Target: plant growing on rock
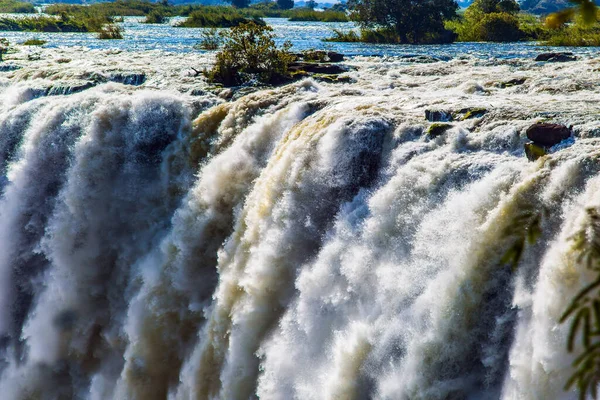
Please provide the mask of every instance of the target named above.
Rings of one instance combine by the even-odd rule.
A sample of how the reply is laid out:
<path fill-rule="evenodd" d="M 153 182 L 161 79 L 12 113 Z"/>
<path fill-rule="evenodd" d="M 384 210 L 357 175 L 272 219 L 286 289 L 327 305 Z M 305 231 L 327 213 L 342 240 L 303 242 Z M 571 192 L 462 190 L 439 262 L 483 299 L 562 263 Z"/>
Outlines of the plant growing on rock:
<path fill-rule="evenodd" d="M 215 50 L 219 48 L 223 41 L 223 37 L 216 28 L 211 28 L 204 30 L 201 34 L 201 38 L 198 44 L 193 47 L 203 50 Z"/>
<path fill-rule="evenodd" d="M 275 45 L 272 27 L 264 26 L 250 22 L 233 28 L 224 35 L 224 44 L 222 50 L 216 55 L 216 62 L 213 68 L 205 73 L 209 81 L 219 83 L 228 86 L 235 86 L 254 81 L 267 84 L 272 84 L 284 81 L 289 77 L 288 67 L 294 60 L 294 56 L 289 51 L 292 43 L 286 42 L 281 49 Z"/>
<path fill-rule="evenodd" d="M 99 31 L 98 35 L 98 39 L 123 39 L 123 33 L 122 29 L 118 26 L 113 24 L 109 24 L 107 25 L 102 27 Z"/>
<path fill-rule="evenodd" d="M 6 54 L 9 48 L 10 44 L 7 38 L 0 38 L 0 62 L 4 61 L 3 60 L 3 55 Z"/>

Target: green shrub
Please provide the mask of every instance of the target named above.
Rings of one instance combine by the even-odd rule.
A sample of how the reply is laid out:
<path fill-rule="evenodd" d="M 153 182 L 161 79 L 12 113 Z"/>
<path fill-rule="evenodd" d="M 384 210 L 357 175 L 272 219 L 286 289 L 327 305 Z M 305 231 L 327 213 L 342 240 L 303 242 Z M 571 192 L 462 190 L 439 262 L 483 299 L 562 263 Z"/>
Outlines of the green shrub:
<path fill-rule="evenodd" d="M 219 48 L 223 41 L 223 39 L 219 32 L 216 28 L 210 28 L 205 30 L 201 33 L 201 37 L 200 42 L 193 47 L 200 49 L 205 50 L 215 50 Z"/>
<path fill-rule="evenodd" d="M 123 39 L 122 30 L 118 25 L 110 24 L 108 24 L 99 30 L 97 38 L 100 39 L 104 40 L 119 39 Z"/>
<path fill-rule="evenodd" d="M 164 24 L 168 22 L 169 18 L 162 12 L 158 10 L 153 10 L 147 15 L 145 21 L 144 19 L 144 23 L 151 24 Z"/>
<path fill-rule="evenodd" d="M 283 13 L 283 17 L 284 16 L 288 17 L 290 21 L 309 21 L 332 22 L 347 22 L 348 20 L 346 13 L 338 11 L 326 11 L 320 12 L 309 9 L 293 9 Z"/>
<path fill-rule="evenodd" d="M 100 21 L 90 20 L 75 20 L 65 16 L 58 18 L 51 16 L 34 16 L 36 17 L 16 18 L 0 18 L 0 31 L 20 31 L 43 32 L 87 32 L 96 31 L 101 26 Z"/>
<path fill-rule="evenodd" d="M 596 26 L 588 28 L 579 26 L 571 26 L 556 30 L 551 31 L 544 42 L 544 44 L 552 46 L 579 46 L 583 47 L 587 46 L 590 47 L 600 46 L 600 27 Z"/>
<path fill-rule="evenodd" d="M 250 22 L 234 27 L 225 35 L 223 49 L 217 54 L 215 66 L 205 73 L 209 81 L 219 83 L 228 86 L 240 85 L 255 80 L 261 83 L 273 84 L 285 81 L 289 76 L 288 68 L 295 57 L 288 51 L 292 44 L 287 41 L 281 49 L 275 45 L 272 27 L 260 25 Z"/>
<path fill-rule="evenodd" d="M 21 44 L 28 46 L 43 46 L 47 41 L 34 38 L 35 39 L 31 39 L 27 40 Z"/>
<path fill-rule="evenodd" d="M 513 15 L 506 13 L 490 13 L 484 15 L 480 21 L 475 27 L 475 32 L 480 41 L 499 42 L 512 42 L 517 41 L 523 38 L 523 33 L 519 28 L 519 23 L 517 18 Z"/>
<path fill-rule="evenodd" d="M 251 19 L 245 14 L 237 10 L 230 7 L 204 7 L 190 13 L 187 19 L 176 26 L 182 27 L 203 28 L 203 27 L 212 28 L 217 28 L 221 27 L 225 28 L 238 26 L 251 21 L 258 25 L 264 25 L 265 23 L 258 17 L 251 17 Z"/>
<path fill-rule="evenodd" d="M 0 0 L 0 13 L 36 13 L 35 7 L 31 3 L 25 2 L 21 2 L 13 0 Z"/>
<path fill-rule="evenodd" d="M 7 53 L 10 46 L 8 39 L 4 38 L 0 38 L 0 62 L 4 61 L 3 60 L 3 55 Z"/>

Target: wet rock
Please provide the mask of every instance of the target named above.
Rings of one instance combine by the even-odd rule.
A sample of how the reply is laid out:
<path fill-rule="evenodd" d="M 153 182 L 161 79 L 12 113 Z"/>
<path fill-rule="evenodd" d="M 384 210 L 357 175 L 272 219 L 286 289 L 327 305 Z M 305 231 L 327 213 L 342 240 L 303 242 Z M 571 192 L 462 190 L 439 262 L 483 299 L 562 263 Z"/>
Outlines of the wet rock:
<path fill-rule="evenodd" d="M 528 143 L 524 144 L 525 153 L 529 161 L 534 161 L 543 156 L 547 154 L 547 153 L 546 149 L 542 146 L 537 145 L 534 143 Z"/>
<path fill-rule="evenodd" d="M 416 63 L 433 63 L 443 61 L 447 61 L 451 58 L 443 57 L 435 57 L 424 55 L 401 55 L 397 57 L 402 60 L 405 61 Z"/>
<path fill-rule="evenodd" d="M 108 80 L 126 85 L 138 86 L 142 84 L 146 81 L 146 75 L 143 73 L 116 73 L 108 76 Z"/>
<path fill-rule="evenodd" d="M 312 76 L 314 77 L 313 78 L 318 81 L 332 83 L 352 83 L 353 79 L 351 77 L 347 76 L 340 76 L 336 74 L 316 74 Z"/>
<path fill-rule="evenodd" d="M 576 61 L 577 57 L 571 52 L 551 52 L 549 53 L 542 53 L 537 55 L 534 61 L 553 62 L 563 62 Z"/>
<path fill-rule="evenodd" d="M 571 136 L 571 132 L 569 128 L 563 125 L 550 123 L 538 123 L 529 127 L 526 131 L 526 136 L 537 145 L 546 147 L 550 147 L 563 141 Z"/>
<path fill-rule="evenodd" d="M 504 82 L 500 82 L 497 86 L 500 88 L 506 88 L 520 85 L 524 84 L 527 79 L 528 78 L 516 78 Z"/>
<path fill-rule="evenodd" d="M 348 71 L 348 68 L 344 66 L 335 64 L 312 63 L 304 62 L 295 62 L 290 65 L 288 69 L 292 74 L 295 73 L 303 72 L 311 74 L 340 74 Z"/>
<path fill-rule="evenodd" d="M 322 63 L 324 62 L 329 63 L 329 62 L 333 63 L 340 62 L 344 61 L 344 55 L 340 53 L 332 51 L 314 50 L 308 50 L 301 53 L 295 53 L 296 58 L 302 60 L 306 62 L 318 62 Z"/>
<path fill-rule="evenodd" d="M 46 96 L 68 95 L 78 93 L 96 86 L 97 82 L 88 81 L 86 82 L 79 82 L 67 83 L 51 87 L 46 90 L 44 94 Z"/>
<path fill-rule="evenodd" d="M 428 121 L 433 122 L 445 122 L 452 121 L 453 117 L 451 112 L 443 110 L 425 110 L 425 117 Z"/>
<path fill-rule="evenodd" d="M 488 111 L 487 109 L 479 107 L 468 107 L 459 110 L 452 114 L 452 118 L 455 120 L 464 120 L 474 118 L 479 118 L 485 115 Z"/>
<path fill-rule="evenodd" d="M 22 68 L 20 66 L 13 64 L 7 64 L 3 63 L 1 64 L 0 65 L 0 72 L 8 72 L 17 70 Z"/>
<path fill-rule="evenodd" d="M 426 133 L 430 138 L 435 138 L 441 135 L 451 128 L 452 128 L 452 124 L 442 123 L 432 123 L 434 124 L 430 125 Z"/>

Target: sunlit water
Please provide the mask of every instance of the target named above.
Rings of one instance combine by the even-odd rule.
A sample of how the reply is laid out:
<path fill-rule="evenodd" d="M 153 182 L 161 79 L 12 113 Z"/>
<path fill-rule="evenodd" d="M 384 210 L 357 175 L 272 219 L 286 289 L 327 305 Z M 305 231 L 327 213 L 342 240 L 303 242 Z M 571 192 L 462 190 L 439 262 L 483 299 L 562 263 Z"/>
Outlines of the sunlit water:
<path fill-rule="evenodd" d="M 457 43 L 449 45 L 430 45 L 424 46 L 326 42 L 322 40 L 333 36 L 333 29 L 347 30 L 355 29 L 354 23 L 291 22 L 282 18 L 266 18 L 267 23 L 273 27 L 280 45 L 285 40 L 291 41 L 295 50 L 316 49 L 334 50 L 349 55 L 407 56 L 414 55 L 426 55 L 443 59 L 466 55 L 471 55 L 481 58 L 507 58 L 530 57 L 541 51 L 572 51 L 582 55 L 598 54 L 600 48 L 553 48 L 541 46 L 531 42 L 500 44 L 472 43 Z M 131 51 L 160 50 L 176 52 L 191 52 L 200 51 L 193 48 L 201 36 L 203 28 L 180 28 L 173 26 L 183 18 L 172 18 L 169 24 L 143 24 L 144 17 L 126 17 L 124 22 L 119 24 L 125 29 L 124 40 L 96 40 L 96 33 L 42 33 L 20 32 L 2 32 L 0 36 L 5 37 L 14 42 L 21 42 L 33 38 L 48 40 L 47 47 L 69 46 L 82 46 L 94 49 L 115 49 Z"/>

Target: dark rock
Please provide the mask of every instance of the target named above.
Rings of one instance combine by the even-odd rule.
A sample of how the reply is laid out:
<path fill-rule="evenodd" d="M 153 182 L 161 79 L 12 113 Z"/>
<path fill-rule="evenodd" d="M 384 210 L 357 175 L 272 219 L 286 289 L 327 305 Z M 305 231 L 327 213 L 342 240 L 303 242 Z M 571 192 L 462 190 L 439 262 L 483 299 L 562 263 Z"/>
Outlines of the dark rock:
<path fill-rule="evenodd" d="M 405 61 L 415 63 L 433 63 L 443 61 L 448 61 L 443 59 L 425 55 L 401 55 L 397 57 L 402 60 Z"/>
<path fill-rule="evenodd" d="M 8 64 L 2 63 L 4 64 L 0 64 L 0 72 L 8 72 L 16 70 L 21 69 L 21 67 L 17 65 L 13 64 Z"/>
<path fill-rule="evenodd" d="M 452 121 L 453 117 L 452 118 L 452 113 L 447 111 L 441 110 L 425 110 L 425 117 L 428 121 L 433 122 L 445 122 Z"/>
<path fill-rule="evenodd" d="M 296 53 L 295 55 L 297 59 L 300 59 L 306 62 L 332 62 L 334 63 L 344 61 L 344 55 L 333 51 L 313 50 L 308 50 L 301 53 Z"/>
<path fill-rule="evenodd" d="M 332 83 L 352 83 L 353 81 L 351 77 L 345 76 L 340 77 L 339 75 L 335 74 L 317 74 L 313 76 L 313 78 L 318 81 Z"/>
<path fill-rule="evenodd" d="M 288 70 L 292 73 L 303 72 L 315 74 L 340 74 L 348 71 L 348 68 L 341 65 L 327 64 L 318 63 L 298 62 L 294 62 L 289 66 Z"/>
<path fill-rule="evenodd" d="M 426 133 L 430 138 L 435 138 L 441 135 L 447 131 L 448 129 L 452 128 L 452 124 L 442 123 L 435 123 L 431 125 L 430 125 Z"/>
<path fill-rule="evenodd" d="M 552 52 L 548 53 L 542 53 L 538 55 L 535 59 L 535 61 L 552 62 L 563 62 L 576 61 L 577 57 L 571 52 Z"/>
<path fill-rule="evenodd" d="M 143 73 L 117 73 L 109 76 L 108 79 L 113 82 L 120 83 L 126 85 L 138 86 L 144 83 L 146 79 L 146 75 Z"/>
<path fill-rule="evenodd" d="M 498 85 L 498 87 L 502 88 L 506 88 L 524 84 L 527 79 L 528 78 L 516 78 L 504 82 L 500 82 Z"/>
<path fill-rule="evenodd" d="M 453 119 L 458 120 L 464 120 L 474 118 L 479 118 L 486 114 L 488 111 L 487 109 L 478 107 L 468 107 L 459 110 L 453 114 Z"/>
<path fill-rule="evenodd" d="M 53 86 L 47 89 L 44 96 L 70 95 L 71 94 L 78 93 L 96 86 L 97 82 L 86 81 L 88 82 L 75 82 L 71 84 L 68 84 Z"/>
<path fill-rule="evenodd" d="M 571 136 L 571 132 L 569 128 L 563 125 L 550 123 L 539 123 L 531 126 L 527 129 L 526 134 L 527 138 L 534 142 L 537 145 L 546 147 L 550 147 L 563 141 Z"/>
<path fill-rule="evenodd" d="M 547 154 L 546 150 L 544 147 L 537 145 L 534 143 L 527 143 L 525 144 L 524 145 L 525 153 L 529 161 L 534 161 L 543 156 Z"/>

